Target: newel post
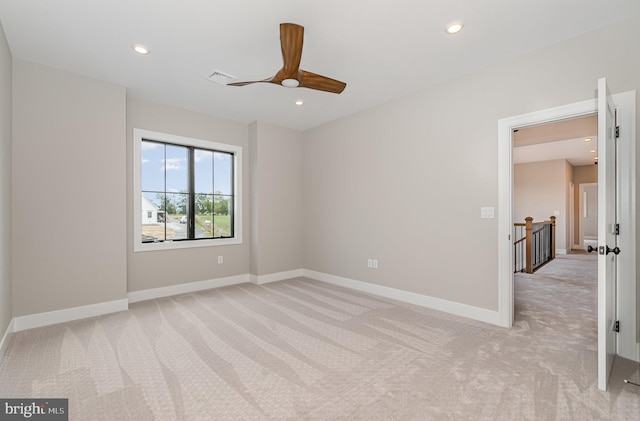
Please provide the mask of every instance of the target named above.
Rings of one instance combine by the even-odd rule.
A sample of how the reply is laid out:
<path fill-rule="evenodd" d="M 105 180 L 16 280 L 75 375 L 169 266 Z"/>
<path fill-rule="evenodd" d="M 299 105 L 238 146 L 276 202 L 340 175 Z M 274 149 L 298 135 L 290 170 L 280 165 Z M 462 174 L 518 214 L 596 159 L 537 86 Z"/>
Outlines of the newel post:
<path fill-rule="evenodd" d="M 555 259 L 556 255 L 556 216 L 552 216 L 550 217 L 551 223 L 551 259 Z"/>
<path fill-rule="evenodd" d="M 532 239 L 533 239 L 532 233 L 533 225 L 533 217 L 526 217 L 525 220 L 526 224 L 525 228 L 526 238 L 526 273 L 533 274 L 533 243 Z"/>

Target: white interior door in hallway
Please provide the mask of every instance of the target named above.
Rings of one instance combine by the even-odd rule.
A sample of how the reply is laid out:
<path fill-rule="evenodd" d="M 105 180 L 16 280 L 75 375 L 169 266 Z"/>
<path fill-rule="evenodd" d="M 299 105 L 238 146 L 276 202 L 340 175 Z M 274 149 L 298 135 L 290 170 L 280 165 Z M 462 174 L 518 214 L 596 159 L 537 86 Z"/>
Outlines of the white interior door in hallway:
<path fill-rule="evenodd" d="M 617 259 L 617 273 L 620 280 L 616 295 L 617 319 L 623 327 L 617 337 L 617 354 L 640 362 L 640 348 L 636 340 L 638 322 L 636 316 L 638 283 L 636 279 L 636 176 L 635 120 L 636 116 L 635 91 L 612 95 L 617 108 L 619 126 L 624 127 L 620 132 L 618 143 L 618 153 L 621 158 L 618 163 L 618 170 L 620 179 L 619 194 L 618 221 L 625 228 L 617 238 L 618 247 L 624 251 Z M 499 307 L 500 321 L 503 326 L 510 327 L 513 323 L 513 244 L 511 239 L 513 223 L 513 186 L 512 133 L 514 129 L 534 125 L 549 123 L 593 114 L 597 112 L 597 100 L 593 99 L 558 107 L 498 120 L 499 162 L 498 174 L 499 184 L 499 269 Z"/>

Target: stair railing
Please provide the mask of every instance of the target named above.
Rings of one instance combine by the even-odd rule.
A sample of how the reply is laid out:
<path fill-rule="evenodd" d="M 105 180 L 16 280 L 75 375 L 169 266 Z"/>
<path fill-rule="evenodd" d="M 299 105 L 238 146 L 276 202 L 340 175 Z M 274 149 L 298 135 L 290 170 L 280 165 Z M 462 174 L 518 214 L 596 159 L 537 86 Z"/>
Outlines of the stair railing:
<path fill-rule="evenodd" d="M 556 234 L 556 216 L 551 216 L 549 221 L 534 222 L 532 217 L 525 218 L 525 223 L 514 223 L 514 272 L 521 272 L 532 273 L 548 262 L 555 258 Z"/>

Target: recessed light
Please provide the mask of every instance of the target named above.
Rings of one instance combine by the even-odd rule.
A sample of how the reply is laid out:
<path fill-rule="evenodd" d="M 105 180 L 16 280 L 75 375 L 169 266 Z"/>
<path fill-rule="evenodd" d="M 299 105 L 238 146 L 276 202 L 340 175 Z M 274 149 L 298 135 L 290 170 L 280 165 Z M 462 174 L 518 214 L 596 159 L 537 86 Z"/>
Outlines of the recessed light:
<path fill-rule="evenodd" d="M 132 47 L 135 52 L 142 55 L 145 55 L 150 53 L 150 51 L 145 45 L 139 44 L 133 44 Z"/>
<path fill-rule="evenodd" d="M 598 151 L 596 149 L 592 149 L 591 151 L 590 149 L 590 153 L 595 153 Z"/>
<path fill-rule="evenodd" d="M 593 140 L 590 138 L 585 138 L 584 140 L 585 142 L 589 142 Z"/>
<path fill-rule="evenodd" d="M 455 34 L 459 32 L 463 29 L 464 25 L 461 21 L 456 21 L 448 24 L 445 29 L 445 32 L 449 34 Z"/>
<path fill-rule="evenodd" d="M 593 158 L 595 159 L 594 160 L 598 161 L 596 160 L 598 160 L 598 156 L 597 156 Z"/>
<path fill-rule="evenodd" d="M 303 100 L 296 100 L 295 103 L 298 106 L 300 106 L 304 104 Z"/>

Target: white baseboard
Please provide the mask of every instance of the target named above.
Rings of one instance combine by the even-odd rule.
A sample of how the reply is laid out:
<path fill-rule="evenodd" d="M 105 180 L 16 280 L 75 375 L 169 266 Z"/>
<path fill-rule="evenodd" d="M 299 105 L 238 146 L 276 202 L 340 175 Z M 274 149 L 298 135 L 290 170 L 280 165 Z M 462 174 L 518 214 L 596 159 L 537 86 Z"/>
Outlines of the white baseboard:
<path fill-rule="evenodd" d="M 133 303 L 153 299 L 193 292 L 215 288 L 249 282 L 250 278 L 249 275 L 238 275 L 234 276 L 181 284 L 144 290 L 129 292 L 127 295 L 129 303 Z"/>
<path fill-rule="evenodd" d="M 5 354 L 11 334 L 14 332 L 14 319 L 12 319 L 9 323 L 5 332 L 1 340 L 0 341 L 0 361 L 2 360 Z"/>
<path fill-rule="evenodd" d="M 121 299 L 112 301 L 76 307 L 48 312 L 16 317 L 13 320 L 13 330 L 14 332 L 61 323 L 76 320 L 117 312 L 127 310 L 128 308 L 128 299 Z"/>
<path fill-rule="evenodd" d="M 444 312 L 495 325 L 501 325 L 498 312 L 388 287 L 323 273 L 304 269 L 297 269 L 288 271 L 259 276 L 248 274 L 182 284 L 145 290 L 129 292 L 126 299 L 119 300 L 24 316 L 16 317 L 11 321 L 0 343 L 0 357 L 4 352 L 11 333 L 33 328 L 40 327 L 127 310 L 128 304 L 153 299 L 250 282 L 259 285 L 303 276 L 316 280 L 388 298 Z"/>
<path fill-rule="evenodd" d="M 376 295 L 432 309 L 491 324 L 501 326 L 499 312 L 476 307 L 410 292 L 342 277 L 309 270 L 303 270 L 303 276 L 316 280 Z"/>
<path fill-rule="evenodd" d="M 250 275 L 252 282 L 259 285 L 274 282 L 290 279 L 303 276 L 304 270 L 302 269 L 293 270 L 265 275 L 260 275 L 258 276 L 254 275 Z"/>
<path fill-rule="evenodd" d="M 556 255 L 566 255 L 567 253 L 567 249 L 556 249 Z"/>

